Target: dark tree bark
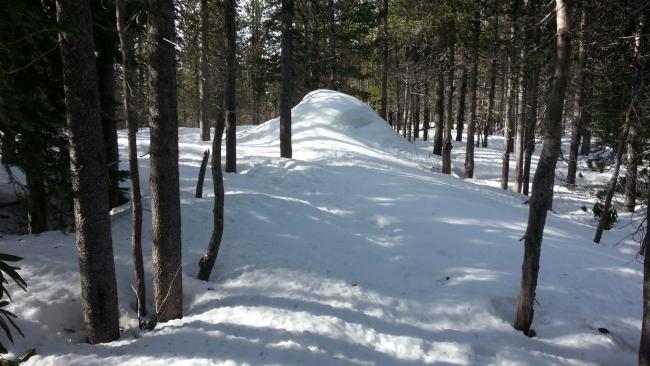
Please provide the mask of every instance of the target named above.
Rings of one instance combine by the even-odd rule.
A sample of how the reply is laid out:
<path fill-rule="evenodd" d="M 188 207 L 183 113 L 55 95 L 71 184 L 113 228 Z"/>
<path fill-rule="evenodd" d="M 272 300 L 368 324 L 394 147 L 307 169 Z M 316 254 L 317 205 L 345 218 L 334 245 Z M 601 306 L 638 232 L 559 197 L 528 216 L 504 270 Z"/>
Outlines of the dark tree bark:
<path fill-rule="evenodd" d="M 199 174 L 197 182 L 197 184 L 195 192 L 195 197 L 198 198 L 202 198 L 203 189 L 205 174 L 207 167 L 208 160 L 210 156 L 210 150 L 208 149 L 204 151 L 204 152 L 201 165 L 200 166 Z"/>
<path fill-rule="evenodd" d="M 639 366 L 650 366 L 650 261 L 646 256 L 644 259 L 644 270 L 643 293 L 643 313 L 641 334 L 638 361 L 639 359 Z M 642 244 L 642 248 L 648 248 L 650 245 L 650 209 L 646 211 L 646 227 L 644 239 Z M 648 207 L 650 207 L 650 183 L 647 186 Z"/>
<path fill-rule="evenodd" d="M 102 122 L 104 143 L 109 174 L 109 187 L 107 191 L 110 207 L 115 207 L 120 204 L 118 175 L 119 167 L 119 155 L 117 133 L 117 121 L 115 111 L 116 102 L 115 99 L 115 81 L 114 56 L 106 50 L 100 50 L 97 60 L 97 69 L 99 80 L 100 103 L 102 115 Z"/>
<path fill-rule="evenodd" d="M 492 60 L 490 65 L 489 78 L 488 106 L 487 117 L 483 132 L 483 136 L 482 147 L 488 147 L 488 135 L 493 131 L 496 84 L 498 48 L 498 44 L 499 40 L 498 35 L 499 27 L 498 20 L 499 18 L 497 13 L 494 20 L 493 37 L 493 43 L 492 45 L 493 49 Z"/>
<path fill-rule="evenodd" d="M 531 73 L 530 80 L 528 84 L 529 89 L 527 93 L 529 105 L 526 111 L 526 118 L 525 122 L 526 126 L 525 137 L 524 165 L 523 170 L 523 183 L 522 192 L 525 196 L 529 194 L 530 172 L 532 157 L 535 150 L 535 131 L 537 122 L 539 73 L 539 65 L 534 65 Z"/>
<path fill-rule="evenodd" d="M 552 207 L 555 169 L 561 146 L 561 126 L 564 100 L 569 70 L 569 51 L 570 47 L 568 13 L 564 0 L 556 0 L 556 24 L 557 28 L 555 69 L 552 89 L 545 124 L 545 140 L 534 178 L 532 195 L 529 202 L 529 214 L 527 228 L 523 238 L 524 242 L 524 257 L 522 267 L 522 277 L 517 306 L 517 312 L 514 327 L 528 335 L 533 319 L 536 286 L 538 277 L 541 246 L 547 213 Z"/>
<path fill-rule="evenodd" d="M 480 22 L 481 0 L 475 0 L 475 7 L 474 18 L 472 22 L 472 67 L 470 79 L 470 121 L 468 125 L 465 162 L 465 170 L 464 177 L 468 179 L 473 178 L 474 170 L 474 135 L 478 117 L 477 116 L 478 62 L 478 45 L 480 33 Z"/>
<path fill-rule="evenodd" d="M 435 126 L 434 135 L 434 143 L 433 154 L 442 155 L 443 134 L 444 116 L 444 91 L 445 87 L 444 82 L 444 74 L 441 69 L 438 72 L 438 82 L 437 91 L 436 108 L 437 118 Z"/>
<path fill-rule="evenodd" d="M 28 193 L 27 202 L 28 226 L 28 234 L 37 234 L 47 230 L 47 198 L 45 182 L 42 175 L 38 172 L 27 169 L 25 171 L 26 184 Z"/>
<path fill-rule="evenodd" d="M 149 57 L 149 104 L 150 146 L 150 174 L 152 218 L 152 238 L 153 286 L 154 308 L 160 322 L 182 318 L 181 218 L 179 190 L 177 98 L 175 36 L 174 18 L 175 17 L 173 0 L 149 0 L 148 29 Z"/>
<path fill-rule="evenodd" d="M 414 141 L 419 138 L 420 122 L 421 97 L 419 91 L 414 91 L 413 96 L 413 135 Z"/>
<path fill-rule="evenodd" d="M 582 112 L 584 105 L 584 101 L 585 77 L 584 72 L 586 61 L 585 39 L 586 17 L 587 11 L 580 0 L 578 4 L 581 8 L 581 15 L 578 46 L 578 55 L 576 71 L 576 91 L 574 97 L 574 105 L 573 118 L 571 128 L 571 136 L 567 175 L 567 184 L 571 185 L 575 185 L 576 181 L 577 167 L 577 159 L 578 155 L 582 129 Z"/>
<path fill-rule="evenodd" d="M 226 133 L 226 160 L 225 173 L 236 173 L 236 99 L 236 0 L 227 0 L 223 1 L 226 35 L 226 72 L 225 95 Z"/>
<path fill-rule="evenodd" d="M 96 192 L 108 192 L 108 174 L 101 122 L 100 100 L 94 50 L 93 23 L 89 0 L 56 0 L 58 24 L 67 31 L 60 33 L 60 41 L 68 131 L 70 146 L 70 160 L 72 187 L 74 194 L 74 205 L 76 232 L 76 245 L 80 271 L 82 304 L 82 309 L 88 342 L 92 344 L 112 341 L 119 338 L 119 327 L 118 306 L 112 244 L 108 196 Z"/>
<path fill-rule="evenodd" d="M 456 123 L 456 132 L 455 141 L 462 141 L 462 134 L 464 129 L 465 111 L 466 98 L 467 88 L 467 68 L 462 66 L 461 81 L 459 96 L 459 102 Z"/>
<path fill-rule="evenodd" d="M 627 145 L 627 151 L 626 168 L 625 181 L 624 202 L 623 207 L 626 212 L 634 212 L 636 205 L 638 169 L 638 166 L 641 161 L 641 153 L 642 151 L 640 137 L 638 131 L 639 127 L 634 121 L 630 126 L 629 141 Z"/>
<path fill-rule="evenodd" d="M 200 0 L 200 43 L 199 90 L 200 105 L 199 112 L 199 122 L 201 134 L 201 141 L 210 141 L 210 109 L 209 100 L 210 102 L 209 87 L 210 82 L 209 77 L 208 47 L 209 43 L 208 38 L 208 25 L 209 19 L 208 0 Z"/>
<path fill-rule="evenodd" d="M 197 277 L 199 280 L 208 281 L 217 258 L 222 238 L 224 226 L 224 189 L 223 176 L 221 166 L 221 153 L 222 137 L 225 123 L 223 118 L 218 118 L 212 145 L 212 154 L 211 169 L 213 180 L 214 195 L 213 218 L 213 230 L 209 244 L 205 255 L 200 258 L 199 265 L 199 271 Z"/>
<path fill-rule="evenodd" d="M 281 46 L 282 50 L 281 61 L 281 88 L 280 111 L 280 135 L 281 157 L 292 159 L 291 126 L 292 119 L 291 112 L 291 102 L 293 90 L 292 73 L 293 58 L 292 23 L 294 8 L 293 0 L 282 0 L 282 37 Z"/>
<path fill-rule="evenodd" d="M 516 138 L 515 170 L 515 192 L 522 193 L 523 177 L 524 153 L 525 145 L 525 121 L 528 103 L 527 100 L 527 76 L 525 70 L 520 76 L 519 99 L 519 106 L 517 115 Z M 526 65 L 523 65 L 524 70 Z"/>
<path fill-rule="evenodd" d="M 581 139 L 580 150 L 579 154 L 584 156 L 589 154 L 591 146 L 591 132 L 590 127 L 592 114 L 591 109 L 592 109 L 591 105 L 592 95 L 593 93 L 592 76 L 590 73 L 586 73 L 584 83 L 585 82 L 583 99 L 584 99 L 582 112 L 581 135 Z"/>
<path fill-rule="evenodd" d="M 452 9 L 452 19 L 448 36 L 450 37 L 448 49 L 449 54 L 447 62 L 447 83 L 448 91 L 447 96 L 446 119 L 444 127 L 444 131 L 442 157 L 442 167 L 441 172 L 444 174 L 451 174 L 451 153 L 453 146 L 451 140 L 452 140 L 453 112 L 454 77 L 455 63 L 455 23 L 454 19 L 455 15 L 455 10 Z"/>
<path fill-rule="evenodd" d="M 136 82 L 135 67 L 135 61 L 133 51 L 133 32 L 125 23 L 126 14 L 124 0 L 116 0 L 116 7 L 117 29 L 120 41 L 123 75 L 122 81 L 124 110 L 128 133 L 129 166 L 131 186 L 132 236 L 131 240 L 134 265 L 134 278 L 137 300 L 137 312 L 140 317 L 146 316 L 146 293 L 141 239 L 142 235 L 142 202 L 140 186 L 136 133 L 138 129 L 138 120 L 135 108 L 135 99 L 134 91 Z"/>
<path fill-rule="evenodd" d="M 429 83 L 427 80 L 424 91 L 424 97 L 423 120 L 424 118 L 423 125 L 423 141 L 428 141 L 428 135 L 430 127 L 430 122 L 431 114 L 430 107 L 431 103 L 430 98 L 430 88 Z"/>
<path fill-rule="evenodd" d="M 381 98 L 380 116 L 385 120 L 387 117 L 388 93 L 388 87 L 387 83 L 388 77 L 389 45 L 388 13 L 389 7 L 389 0 L 383 0 L 382 19 L 383 26 L 382 39 L 383 43 L 382 52 L 382 65 Z"/>
<path fill-rule="evenodd" d="M 511 3 L 511 41 L 510 45 L 507 75 L 507 94 L 506 109 L 504 127 L 504 149 L 502 162 L 501 189 L 508 190 L 509 171 L 510 155 L 513 151 L 514 145 L 514 131 L 516 116 L 517 94 L 518 75 L 517 70 L 518 44 L 517 40 L 520 32 L 518 15 L 519 16 L 521 5 L 521 0 L 513 0 Z"/>

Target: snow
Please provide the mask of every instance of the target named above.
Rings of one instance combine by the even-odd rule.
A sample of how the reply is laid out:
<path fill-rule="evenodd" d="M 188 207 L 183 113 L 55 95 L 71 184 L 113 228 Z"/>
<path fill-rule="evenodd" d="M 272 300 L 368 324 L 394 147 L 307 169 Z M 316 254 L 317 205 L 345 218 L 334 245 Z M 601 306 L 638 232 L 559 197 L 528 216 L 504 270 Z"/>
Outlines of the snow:
<path fill-rule="evenodd" d="M 502 138 L 490 137 L 490 148 L 476 148 L 476 179 L 468 181 L 457 178 L 464 161 L 464 143 L 454 142 L 452 177 L 430 171 L 441 166 L 439 157 L 430 155 L 430 142 L 407 143 L 362 102 L 338 92 L 321 90 L 309 93 L 293 111 L 293 160 L 279 158 L 278 119 L 256 127 L 241 127 L 238 133 L 238 174 L 225 174 L 226 218 L 222 246 L 211 282 L 196 281 L 197 262 L 207 246 L 212 228 L 212 181 L 207 176 L 202 200 L 193 197 L 202 153 L 211 142 L 200 142 L 198 129 L 179 129 L 183 252 L 184 318 L 159 325 L 153 332 L 139 332 L 133 306 L 130 246 L 130 213 L 113 215 L 113 237 L 123 333 L 119 341 L 93 346 L 84 343 L 73 233 L 50 232 L 35 236 L 5 236 L 0 239 L 0 251 L 24 256 L 21 273 L 29 284 L 29 292 L 15 292 L 13 309 L 26 336 L 10 348 L 15 354 L 34 346 L 38 351 L 28 365 L 437 365 L 614 365 L 635 364 L 641 321 L 642 269 L 630 240 L 614 245 L 633 231 L 633 226 L 621 224 L 605 233 L 603 246 L 592 244 L 595 220 L 579 206 L 591 207 L 595 199 L 585 190 L 570 191 L 557 185 L 554 212 L 548 216 L 543 245 L 534 324 L 537 337 L 531 339 L 512 329 L 523 251 L 520 239 L 525 229 L 528 211 L 524 196 L 497 188 L 500 173 Z M 143 240 L 148 282 L 150 278 L 150 213 L 145 211 Z M 148 156 L 140 160 L 145 208 L 149 210 Z M 148 130 L 138 133 L 140 156 L 148 150 Z M 586 180 L 605 182 L 609 174 L 583 172 Z M 126 156 L 126 134 L 119 132 L 121 156 Z M 559 163 L 558 177 L 566 170 L 566 164 Z M 611 333 L 602 335 L 597 328 L 606 327 Z"/>

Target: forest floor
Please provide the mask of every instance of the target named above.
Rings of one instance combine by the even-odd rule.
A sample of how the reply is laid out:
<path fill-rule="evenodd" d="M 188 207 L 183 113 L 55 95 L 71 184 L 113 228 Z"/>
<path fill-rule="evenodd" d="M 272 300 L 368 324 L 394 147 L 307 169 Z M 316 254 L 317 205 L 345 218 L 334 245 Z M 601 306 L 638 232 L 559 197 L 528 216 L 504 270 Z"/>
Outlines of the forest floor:
<path fill-rule="evenodd" d="M 215 270 L 209 283 L 196 280 L 197 262 L 207 246 L 212 228 L 213 183 L 208 173 L 202 200 L 194 197 L 200 160 L 211 142 L 200 142 L 198 129 L 180 129 L 180 178 L 182 213 L 184 318 L 158 325 L 154 331 L 139 332 L 133 308 L 130 212 L 113 214 L 113 237 L 123 333 L 119 341 L 95 346 L 85 344 L 80 305 L 79 280 L 73 233 L 50 232 L 34 236 L 6 235 L 0 238 L 0 251 L 24 256 L 21 273 L 29 285 L 27 293 L 13 288 L 14 302 L 11 306 L 25 335 L 9 348 L 16 354 L 34 346 L 37 351 L 29 365 L 476 365 L 583 365 L 635 365 L 642 313 L 642 267 L 631 235 L 635 229 L 630 215 L 621 214 L 615 229 L 605 232 L 602 246 L 592 243 L 596 223 L 591 212 L 584 212 L 596 202 L 592 192 L 609 178 L 608 173 L 592 173 L 581 161 L 579 185 L 590 187 L 570 191 L 562 183 L 567 164 L 559 163 L 554 212 L 549 214 L 543 242 L 534 322 L 535 338 L 529 338 L 513 329 L 523 250 L 520 240 L 526 227 L 528 208 L 523 195 L 499 189 L 502 138 L 490 136 L 489 147 L 476 149 L 476 180 L 463 181 L 464 143 L 453 143 L 454 177 L 438 173 L 440 158 L 431 156 L 431 143 L 419 141 L 414 145 L 403 140 L 365 104 L 345 95 L 328 91 L 311 92 L 294 110 L 293 160 L 279 159 L 278 120 L 237 131 L 238 174 L 225 174 L 225 233 Z M 151 212 L 145 211 L 143 243 L 150 301 Z M 145 208 L 150 209 L 148 183 L 149 163 L 147 155 L 140 160 Z M 148 129 L 138 133 L 140 156 L 148 152 Z M 126 156 L 126 134 L 120 131 L 121 157 Z"/>

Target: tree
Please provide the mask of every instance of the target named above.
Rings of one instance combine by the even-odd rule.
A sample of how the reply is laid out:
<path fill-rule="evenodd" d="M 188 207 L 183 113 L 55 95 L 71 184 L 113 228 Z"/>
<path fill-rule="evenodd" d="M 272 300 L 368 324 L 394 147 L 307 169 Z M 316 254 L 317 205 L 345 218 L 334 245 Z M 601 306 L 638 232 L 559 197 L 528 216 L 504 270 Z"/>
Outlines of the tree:
<path fill-rule="evenodd" d="M 213 180 L 214 195 L 213 216 L 213 229 L 206 253 L 199 261 L 199 271 L 197 277 L 199 280 L 208 281 L 217 258 L 222 238 L 224 226 L 224 205 L 225 201 L 223 177 L 221 165 L 221 152 L 222 138 L 225 126 L 225 122 L 222 114 L 218 119 L 212 144 L 212 152 L 211 169 Z"/>
<path fill-rule="evenodd" d="M 388 96 L 388 71 L 389 49 L 389 33 L 388 22 L 389 0 L 383 0 L 382 19 L 383 26 L 382 33 L 382 70 L 381 93 L 381 104 L 380 115 L 383 119 L 387 120 Z"/>
<path fill-rule="evenodd" d="M 529 203 L 529 212 L 527 228 L 523 237 L 524 243 L 524 257 L 522 267 L 522 276 L 517 305 L 517 312 L 514 327 L 528 335 L 533 319 L 533 308 L 538 277 L 541 246 L 547 213 L 552 207 L 555 170 L 561 147 L 561 127 L 563 108 L 569 70 L 569 51 L 570 47 L 568 11 L 563 0 L 556 0 L 556 26 L 557 30 L 555 68 L 551 93 L 545 122 L 544 143 L 534 177 L 532 194 Z"/>
<path fill-rule="evenodd" d="M 160 322 L 182 317 L 182 295 L 181 224 L 178 160 L 179 156 L 178 145 L 178 138 L 176 66 L 174 14 L 174 2 L 170 0 L 149 0 L 148 29 L 149 59 L 149 99 L 150 151 L 150 172 L 153 249 L 152 253 L 153 271 L 153 288 L 154 308 Z"/>
<path fill-rule="evenodd" d="M 448 89 L 447 98 L 447 110 L 446 119 L 444 125 L 444 132 L 442 152 L 442 173 L 447 174 L 451 174 L 451 151 L 453 147 L 452 142 L 451 131 L 453 124 L 453 105 L 454 83 L 455 55 L 455 42 L 456 38 L 455 33 L 455 15 L 456 17 L 455 9 L 452 9 L 451 19 L 449 23 L 448 38 L 447 77 L 448 77 L 447 84 Z"/>
<path fill-rule="evenodd" d="M 639 351 L 639 366 L 650 366 L 650 260 L 645 255 L 644 262 L 643 298 L 643 313 L 641 335 Z M 650 209 L 646 210 L 646 225 L 644 239 L 641 247 L 647 248 L 650 247 Z M 650 184 L 648 184 L 647 193 L 648 207 L 650 208 Z"/>
<path fill-rule="evenodd" d="M 472 66 L 470 80 L 470 121 L 468 126 L 466 150 L 465 169 L 464 177 L 469 179 L 473 178 L 474 170 L 474 134 L 478 119 L 477 114 L 478 57 L 478 45 L 480 33 L 480 22 L 481 0 L 476 0 L 475 3 L 476 8 L 474 14 L 474 18 L 472 21 Z"/>
<path fill-rule="evenodd" d="M 97 71 L 95 62 L 92 15 L 89 0 L 56 0 L 57 20 L 63 30 L 60 34 L 60 42 L 70 147 L 70 166 L 73 186 L 77 249 L 80 271 L 83 315 L 88 341 L 92 344 L 111 341 L 119 338 L 119 325 L 116 283 L 113 256 L 108 195 L 95 192 L 108 192 L 108 175 L 101 124 L 101 115 Z"/>
<path fill-rule="evenodd" d="M 225 100 L 226 130 L 226 164 L 225 171 L 228 173 L 236 173 L 236 127 L 237 123 L 236 114 L 236 0 L 225 0 L 223 3 L 224 10 L 226 37 L 226 67 Z"/>
<path fill-rule="evenodd" d="M 135 288 L 137 300 L 137 312 L 140 317 L 146 316 L 146 296 L 142 249 L 142 202 L 140 186 L 136 133 L 138 129 L 135 107 L 135 97 L 134 92 L 136 80 L 133 50 L 133 25 L 130 29 L 126 23 L 126 8 L 123 0 L 116 0 L 116 10 L 117 28 L 122 58 L 122 92 L 126 123 L 128 131 L 128 146 L 129 166 L 131 185 L 132 236 L 131 240 L 134 265 Z"/>
<path fill-rule="evenodd" d="M 200 0 L 200 47 L 199 86 L 200 109 L 199 110 L 199 123 L 201 134 L 201 141 L 210 141 L 210 115 L 209 102 L 210 98 L 209 91 L 209 70 L 208 49 L 209 45 L 208 38 L 208 25 L 209 19 L 208 0 Z"/>
<path fill-rule="evenodd" d="M 280 139 L 281 157 L 292 159 L 291 128 L 291 114 L 292 88 L 293 81 L 292 74 L 293 54 L 292 27 L 294 8 L 293 0 L 282 0 L 282 32 L 281 79 L 280 118 Z"/>
<path fill-rule="evenodd" d="M 508 69 L 506 75 L 507 80 L 506 91 L 507 96 L 504 129 L 504 146 L 502 164 L 501 188 L 507 191 L 508 187 L 510 154 L 512 153 L 514 144 L 514 136 L 513 131 L 515 126 L 516 116 L 517 92 L 518 77 L 517 70 L 517 56 L 518 44 L 517 40 L 520 32 L 518 15 L 519 16 L 521 5 L 521 0 L 513 0 L 511 4 L 511 38 L 508 55 Z"/>

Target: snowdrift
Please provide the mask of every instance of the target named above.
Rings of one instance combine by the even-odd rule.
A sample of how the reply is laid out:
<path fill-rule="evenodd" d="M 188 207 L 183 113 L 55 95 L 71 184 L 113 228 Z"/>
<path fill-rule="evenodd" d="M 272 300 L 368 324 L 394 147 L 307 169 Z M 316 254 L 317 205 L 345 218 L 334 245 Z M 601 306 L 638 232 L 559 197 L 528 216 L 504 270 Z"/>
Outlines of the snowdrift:
<path fill-rule="evenodd" d="M 369 152 L 378 150 L 386 152 L 413 151 L 413 146 L 400 137 L 376 112 L 363 102 L 344 93 L 323 89 L 310 92 L 292 110 L 292 143 L 294 158 L 310 160 L 322 157 L 323 150 L 365 154 Z M 238 143 L 261 145 L 279 146 L 279 126 L 280 122 L 278 117 L 242 133 L 238 138 Z"/>

